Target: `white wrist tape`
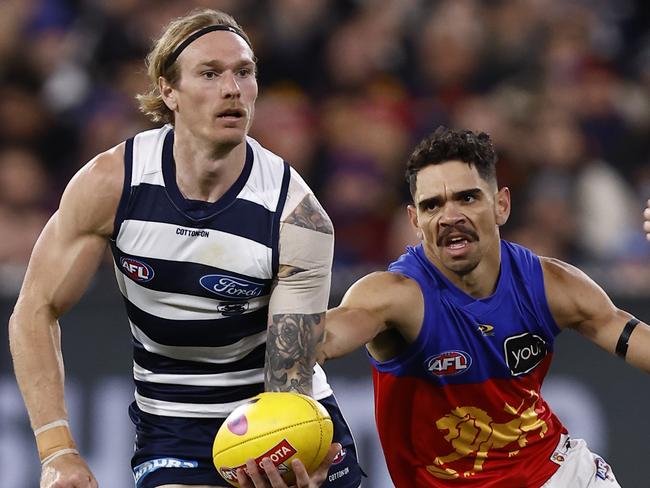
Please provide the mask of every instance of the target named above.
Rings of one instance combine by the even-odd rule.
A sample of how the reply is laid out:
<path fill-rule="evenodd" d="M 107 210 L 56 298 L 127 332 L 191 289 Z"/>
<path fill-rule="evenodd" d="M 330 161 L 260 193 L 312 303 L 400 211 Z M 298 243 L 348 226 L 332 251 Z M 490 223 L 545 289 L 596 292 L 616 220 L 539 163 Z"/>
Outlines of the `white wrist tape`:
<path fill-rule="evenodd" d="M 76 446 L 70 432 L 68 421 L 65 419 L 59 419 L 42 426 L 34 430 L 37 445 L 40 459 L 42 464 L 49 463 L 54 459 L 65 454 L 72 453 L 77 453 Z"/>
<path fill-rule="evenodd" d="M 51 462 L 56 459 L 64 455 L 70 454 L 74 454 L 78 455 L 79 453 L 77 449 L 71 448 L 66 448 L 55 452 L 44 459 L 41 462 L 42 467 L 44 467 Z"/>
<path fill-rule="evenodd" d="M 67 428 L 69 428 L 69 424 L 67 420 L 65 419 L 59 419 L 44 425 L 35 430 L 34 431 L 34 435 L 37 436 L 41 433 L 56 427 L 63 426 Z"/>

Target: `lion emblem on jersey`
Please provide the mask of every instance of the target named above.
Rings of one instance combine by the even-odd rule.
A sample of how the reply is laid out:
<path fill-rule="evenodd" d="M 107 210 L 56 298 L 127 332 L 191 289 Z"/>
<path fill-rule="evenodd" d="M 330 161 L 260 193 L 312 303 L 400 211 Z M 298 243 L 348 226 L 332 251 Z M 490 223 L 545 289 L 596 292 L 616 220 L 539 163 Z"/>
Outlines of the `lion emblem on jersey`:
<path fill-rule="evenodd" d="M 436 427 L 441 431 L 447 431 L 445 438 L 455 450 L 449 454 L 435 458 L 433 465 L 427 466 L 427 470 L 436 477 L 446 479 L 453 479 L 461 476 L 468 477 L 482 471 L 484 462 L 488 457 L 490 450 L 502 448 L 512 443 L 516 443 L 520 448 L 525 446 L 528 442 L 527 437 L 533 434 L 543 438 L 548 429 L 546 422 L 539 419 L 535 408 L 540 396 L 536 391 L 528 390 L 529 398 L 523 400 L 517 409 L 506 403 L 504 407 L 504 411 L 516 417 L 505 423 L 495 423 L 487 412 L 477 407 L 467 406 L 457 407 L 436 421 Z M 474 457 L 473 469 L 460 473 L 447 465 L 465 457 Z M 519 452 L 519 448 L 508 452 L 509 457 L 516 456 Z M 526 402 L 530 402 L 528 407 L 524 408 Z"/>

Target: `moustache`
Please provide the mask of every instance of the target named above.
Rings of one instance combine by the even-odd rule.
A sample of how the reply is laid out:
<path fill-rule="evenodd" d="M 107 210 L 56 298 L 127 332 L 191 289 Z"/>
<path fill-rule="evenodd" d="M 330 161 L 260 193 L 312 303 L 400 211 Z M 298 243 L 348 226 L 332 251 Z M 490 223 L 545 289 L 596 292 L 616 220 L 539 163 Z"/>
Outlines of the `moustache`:
<path fill-rule="evenodd" d="M 477 233 L 472 229 L 468 227 L 461 225 L 453 225 L 444 229 L 439 235 L 436 242 L 438 246 L 442 246 L 447 239 L 452 233 L 461 234 L 468 238 L 468 241 L 478 241 L 479 237 Z"/>

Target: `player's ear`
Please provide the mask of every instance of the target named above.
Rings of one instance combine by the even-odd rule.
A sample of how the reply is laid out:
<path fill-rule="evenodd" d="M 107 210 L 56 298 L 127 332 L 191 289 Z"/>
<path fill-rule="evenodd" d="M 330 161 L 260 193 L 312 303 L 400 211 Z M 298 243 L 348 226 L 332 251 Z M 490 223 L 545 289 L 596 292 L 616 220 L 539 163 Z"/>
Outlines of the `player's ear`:
<path fill-rule="evenodd" d="M 164 103 L 171 111 L 175 111 L 177 109 L 178 105 L 173 87 L 164 77 L 160 76 L 158 79 L 158 88 Z"/>
<path fill-rule="evenodd" d="M 502 187 L 495 195 L 495 218 L 497 225 L 501 226 L 506 223 L 509 217 L 511 208 L 510 192 L 508 187 Z"/>
<path fill-rule="evenodd" d="M 416 207 L 410 203 L 407 207 L 407 211 L 409 219 L 410 224 L 414 229 L 419 239 L 422 239 L 422 232 L 419 226 Z"/>

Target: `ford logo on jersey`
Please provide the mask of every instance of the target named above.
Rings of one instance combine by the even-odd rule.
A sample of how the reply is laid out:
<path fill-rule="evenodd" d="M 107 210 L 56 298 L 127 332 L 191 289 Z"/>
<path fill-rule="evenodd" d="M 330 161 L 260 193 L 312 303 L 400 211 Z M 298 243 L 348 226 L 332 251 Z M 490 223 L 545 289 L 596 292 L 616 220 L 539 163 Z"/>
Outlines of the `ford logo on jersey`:
<path fill-rule="evenodd" d="M 148 282 L 153 278 L 154 272 L 152 267 L 142 261 L 131 258 L 121 257 L 120 262 L 121 266 L 125 273 L 133 280 L 139 282 Z"/>
<path fill-rule="evenodd" d="M 263 284 L 240 278 L 236 278 L 226 275 L 213 274 L 215 275 L 207 275 L 200 278 L 200 283 L 202 287 L 222 298 L 230 300 L 234 300 L 238 299 L 247 300 L 260 296 L 263 291 Z"/>
<path fill-rule="evenodd" d="M 427 359 L 425 364 L 428 371 L 437 376 L 444 376 L 460 374 L 466 371 L 470 368 L 472 361 L 471 356 L 465 352 L 456 350 L 447 351 Z"/>

